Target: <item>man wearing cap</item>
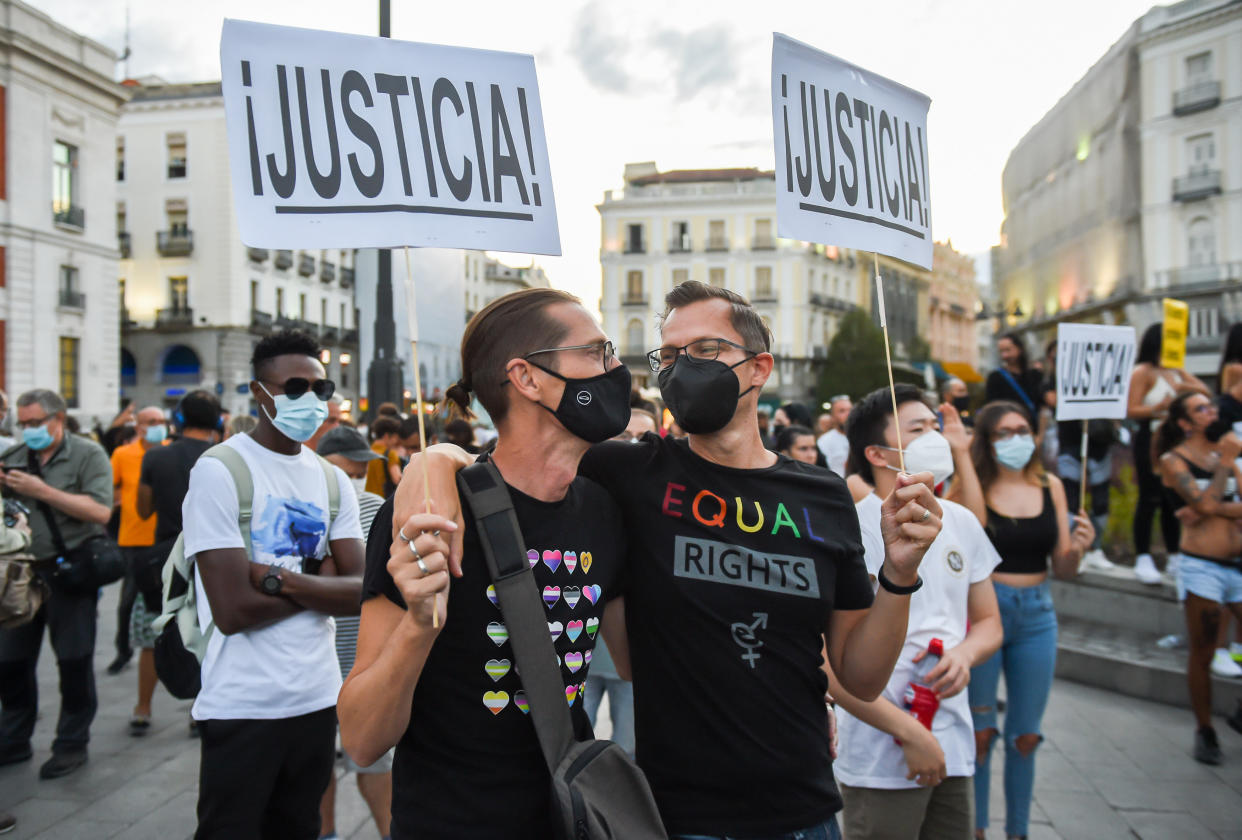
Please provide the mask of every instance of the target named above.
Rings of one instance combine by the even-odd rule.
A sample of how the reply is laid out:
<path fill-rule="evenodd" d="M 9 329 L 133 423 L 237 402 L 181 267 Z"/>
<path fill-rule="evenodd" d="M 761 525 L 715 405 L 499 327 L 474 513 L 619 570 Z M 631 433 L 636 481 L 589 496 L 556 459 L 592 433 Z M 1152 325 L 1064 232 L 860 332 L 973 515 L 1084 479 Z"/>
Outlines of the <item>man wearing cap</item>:
<path fill-rule="evenodd" d="M 381 496 L 365 491 L 367 468 L 372 460 L 386 460 L 384 455 L 371 449 L 360 432 L 339 424 L 339 415 L 334 423 L 331 413 L 312 441 L 318 438 L 317 453 L 330 463 L 343 470 L 357 489 L 359 513 L 364 541 L 370 531 L 372 522 L 384 501 Z M 346 771 L 352 771 L 356 774 L 359 791 L 369 806 L 381 838 L 389 836 L 391 823 L 392 777 L 392 749 L 370 766 L 360 766 L 342 751 L 341 756 Z M 360 618 L 356 616 L 337 616 L 335 644 L 342 680 L 353 669 Z M 334 772 L 324 793 L 320 808 L 321 819 L 320 840 L 335 840 L 335 807 L 336 777 Z"/>

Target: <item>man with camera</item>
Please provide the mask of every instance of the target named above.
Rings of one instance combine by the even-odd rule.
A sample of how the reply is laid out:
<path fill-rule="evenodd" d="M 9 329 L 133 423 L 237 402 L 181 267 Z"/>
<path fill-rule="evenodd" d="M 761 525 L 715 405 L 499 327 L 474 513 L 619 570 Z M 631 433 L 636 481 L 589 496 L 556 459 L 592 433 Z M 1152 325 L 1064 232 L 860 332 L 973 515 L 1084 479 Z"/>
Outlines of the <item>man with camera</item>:
<path fill-rule="evenodd" d="M 95 645 L 97 589 L 65 589 L 53 573 L 58 562 L 93 538 L 101 536 L 112 511 L 112 476 L 108 457 L 97 443 L 67 432 L 65 401 L 54 391 L 39 389 L 24 393 L 17 399 L 17 424 L 23 441 L 0 455 L 4 496 L 20 501 L 30 512 L 32 539 L 30 551 L 37 561 L 37 572 L 50 586 L 50 595 L 32 621 L 16 628 L 0 630 L 0 766 L 32 758 L 31 739 L 38 711 L 36 667 L 45 625 L 49 631 L 60 674 L 61 708 L 51 757 L 40 769 L 40 778 L 51 779 L 71 773 L 86 763 L 89 731 L 97 706 L 92 659 Z"/>

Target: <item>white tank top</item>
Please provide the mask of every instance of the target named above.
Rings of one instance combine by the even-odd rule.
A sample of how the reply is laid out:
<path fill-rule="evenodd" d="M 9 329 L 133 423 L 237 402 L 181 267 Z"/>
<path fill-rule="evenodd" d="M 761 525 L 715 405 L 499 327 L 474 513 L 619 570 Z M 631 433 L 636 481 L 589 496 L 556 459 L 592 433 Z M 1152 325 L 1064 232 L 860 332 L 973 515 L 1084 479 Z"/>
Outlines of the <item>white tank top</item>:
<path fill-rule="evenodd" d="M 1145 405 L 1153 406 L 1157 405 L 1167 397 L 1175 397 L 1177 393 L 1175 388 L 1171 385 L 1161 371 L 1157 369 L 1155 382 L 1142 400 Z M 1153 418 L 1149 423 L 1150 430 L 1154 433 L 1164 418 Z"/>

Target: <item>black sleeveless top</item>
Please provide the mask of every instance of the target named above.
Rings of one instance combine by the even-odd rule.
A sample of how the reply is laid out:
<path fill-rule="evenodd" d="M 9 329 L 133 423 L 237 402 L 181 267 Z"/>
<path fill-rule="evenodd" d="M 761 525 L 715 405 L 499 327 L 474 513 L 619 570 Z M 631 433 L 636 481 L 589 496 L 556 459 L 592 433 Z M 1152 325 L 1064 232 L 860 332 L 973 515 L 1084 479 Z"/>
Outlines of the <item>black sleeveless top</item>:
<path fill-rule="evenodd" d="M 1048 486 L 1043 487 L 1043 508 L 1035 518 L 1019 518 L 1002 515 L 988 507 L 988 524 L 986 530 L 990 540 L 1003 560 L 993 571 L 1004 573 L 1029 574 L 1040 574 L 1047 571 L 1049 557 L 1055 547 L 1058 535 L 1055 508 Z"/>
<path fill-rule="evenodd" d="M 1182 460 L 1201 491 L 1206 490 L 1210 485 L 1214 475 L 1213 471 L 1204 469 L 1174 449 L 1170 452 Z M 1168 502 L 1175 512 L 1188 504 L 1176 489 L 1164 485 L 1162 489 Z M 1229 502 L 1237 501 L 1237 485 L 1235 477 L 1231 476 L 1226 481 L 1225 490 L 1222 501 Z"/>

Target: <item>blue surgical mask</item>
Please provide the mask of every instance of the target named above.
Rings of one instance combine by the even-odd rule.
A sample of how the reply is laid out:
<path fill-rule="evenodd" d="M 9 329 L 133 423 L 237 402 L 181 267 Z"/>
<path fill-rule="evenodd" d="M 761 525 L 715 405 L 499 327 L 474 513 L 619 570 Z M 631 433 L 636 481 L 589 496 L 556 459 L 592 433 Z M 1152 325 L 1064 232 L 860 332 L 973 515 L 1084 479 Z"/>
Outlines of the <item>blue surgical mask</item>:
<path fill-rule="evenodd" d="M 24 428 L 22 431 L 22 437 L 23 441 L 28 448 L 34 451 L 41 451 L 46 449 L 54 443 L 54 438 L 48 430 L 45 424 L 34 428 Z"/>
<path fill-rule="evenodd" d="M 289 438 L 298 442 L 304 442 L 312 437 L 327 418 L 328 414 L 327 402 L 319 399 L 313 391 L 308 391 L 296 399 L 292 399 L 283 394 L 272 395 L 263 384 L 259 383 L 260 388 L 273 398 L 276 416 L 270 416 L 264 406 L 263 410 L 277 430 Z"/>
<path fill-rule="evenodd" d="M 1022 470 L 1027 466 L 1036 448 L 1033 437 L 1027 434 L 1015 436 L 994 442 L 994 451 L 999 462 L 1006 467 L 1013 470 Z"/>
<path fill-rule="evenodd" d="M 148 427 L 145 434 L 145 438 L 147 442 L 156 445 L 160 444 L 167 438 L 167 428 L 162 424 L 157 424 Z"/>

